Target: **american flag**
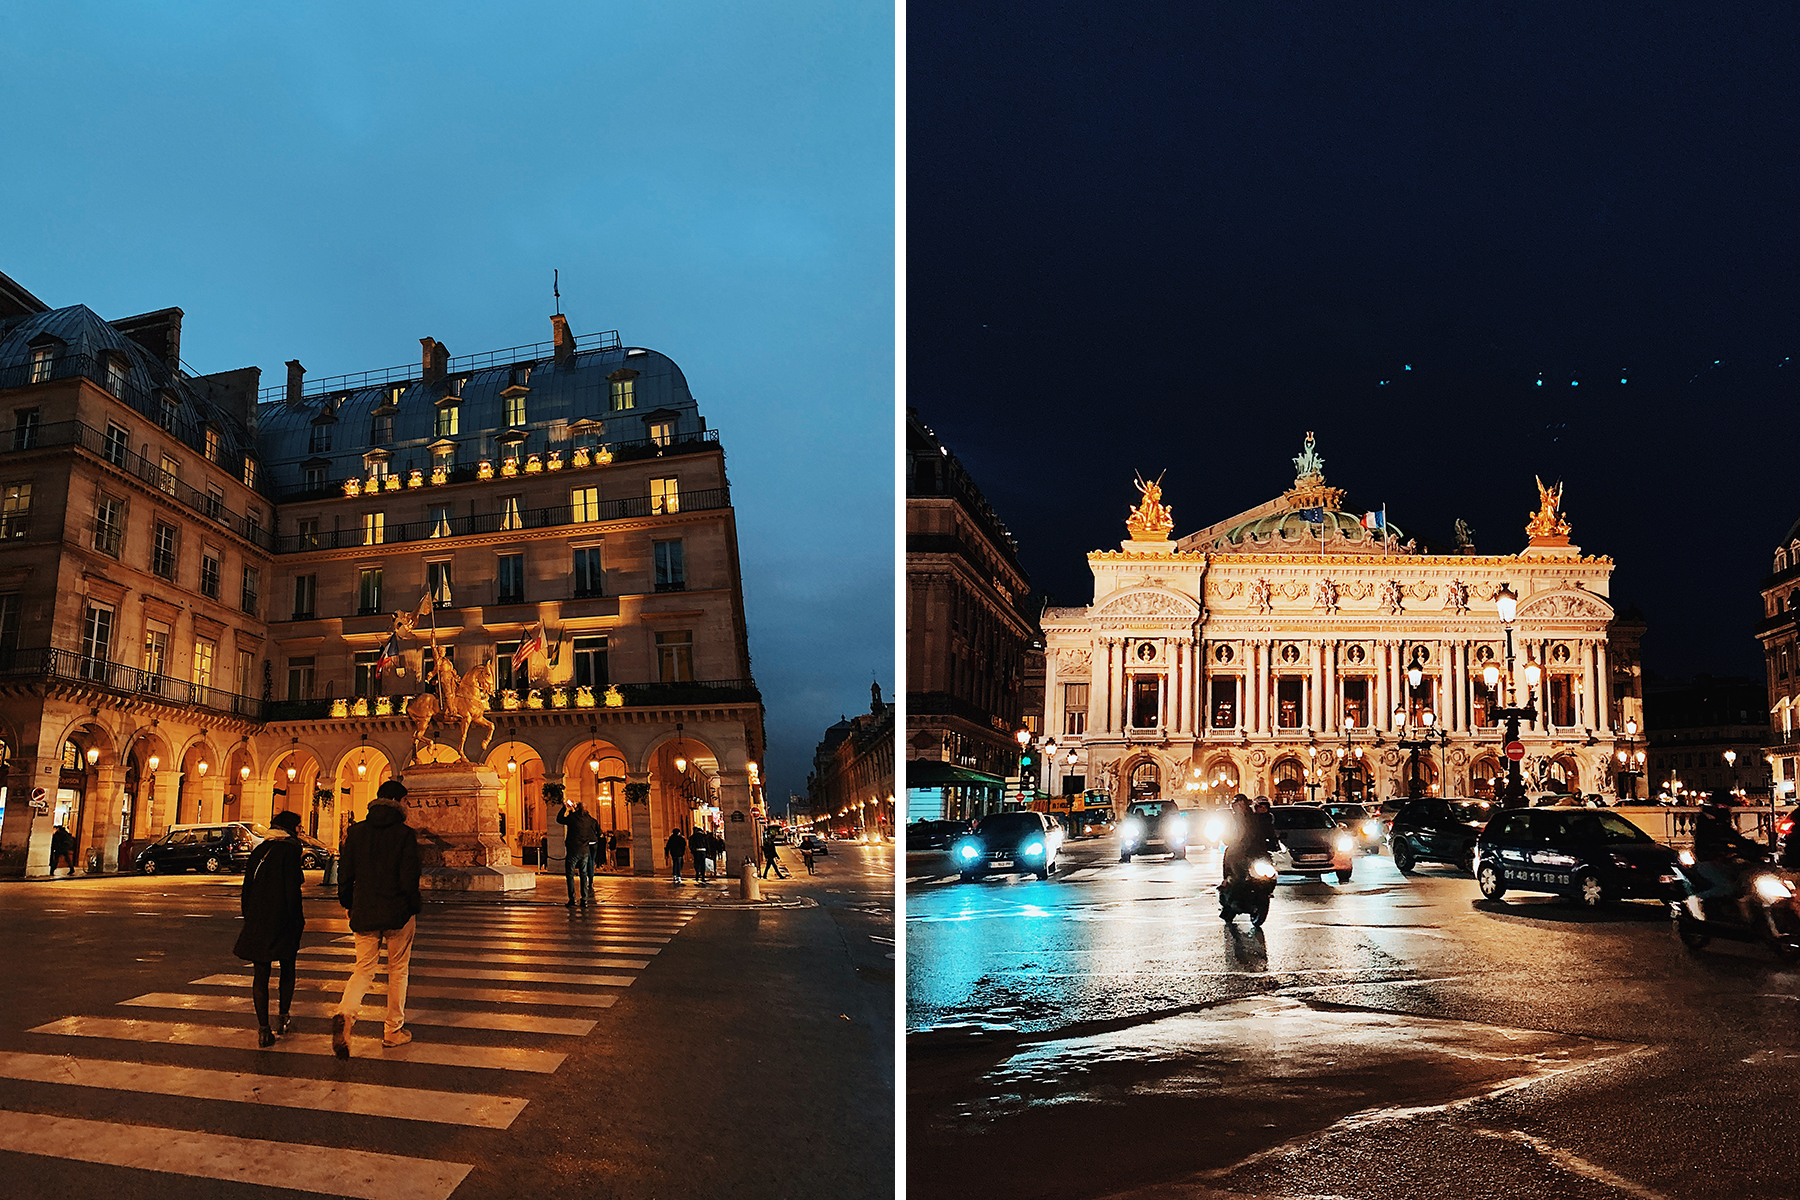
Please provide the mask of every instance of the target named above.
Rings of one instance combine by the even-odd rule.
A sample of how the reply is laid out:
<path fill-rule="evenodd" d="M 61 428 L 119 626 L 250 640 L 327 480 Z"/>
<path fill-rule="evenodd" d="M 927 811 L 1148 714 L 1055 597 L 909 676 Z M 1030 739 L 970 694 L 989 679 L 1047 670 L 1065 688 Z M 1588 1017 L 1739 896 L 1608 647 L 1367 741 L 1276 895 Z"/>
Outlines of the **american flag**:
<path fill-rule="evenodd" d="M 531 632 L 520 644 L 511 657 L 512 667 L 515 672 L 522 670 L 533 652 L 544 652 L 545 642 L 543 627 L 541 621 L 536 624 Z"/>

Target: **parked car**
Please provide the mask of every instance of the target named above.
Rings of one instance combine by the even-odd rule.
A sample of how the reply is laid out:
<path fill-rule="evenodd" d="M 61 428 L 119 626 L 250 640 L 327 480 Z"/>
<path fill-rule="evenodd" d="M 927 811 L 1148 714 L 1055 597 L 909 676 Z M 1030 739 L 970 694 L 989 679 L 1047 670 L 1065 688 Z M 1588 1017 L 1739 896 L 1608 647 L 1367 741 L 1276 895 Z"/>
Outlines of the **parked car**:
<path fill-rule="evenodd" d="M 1477 841 L 1475 876 L 1485 898 L 1498 900 L 1510 889 L 1566 895 L 1593 909 L 1613 899 L 1675 900 L 1685 893 L 1677 872 L 1675 852 L 1661 845 L 1619 814 L 1581 809 L 1508 810 L 1495 815 Z"/>
<path fill-rule="evenodd" d="M 296 839 L 302 844 L 302 869 L 316 869 L 324 867 L 328 860 L 332 858 L 334 852 L 324 843 L 315 837 L 302 833 L 296 833 Z"/>
<path fill-rule="evenodd" d="M 1047 880 L 1055 869 L 1057 855 L 1047 816 L 1035 811 L 1016 811 L 988 815 L 980 819 L 972 831 L 957 839 L 951 846 L 951 856 L 964 882 L 979 878 L 1004 861 L 1016 872 L 1037 874 L 1039 880 Z"/>
<path fill-rule="evenodd" d="M 164 836 L 138 852 L 132 865 L 142 874 L 195 870 L 216 874 L 227 869 L 242 872 L 255 845 L 273 834 L 269 828 L 249 822 L 227 822 L 211 824 L 173 825 Z"/>
<path fill-rule="evenodd" d="M 1283 847 L 1271 857 L 1278 871 L 1285 874 L 1308 874 L 1317 878 L 1332 871 L 1340 884 L 1351 880 L 1357 849 L 1355 839 L 1347 829 L 1339 825 L 1323 806 L 1307 804 L 1273 806 L 1270 815 Z"/>
<path fill-rule="evenodd" d="M 1190 827 L 1187 815 L 1175 802 L 1167 800 L 1147 800 L 1132 804 L 1121 827 L 1120 862 L 1129 862 L 1133 856 L 1154 852 L 1167 852 L 1175 859 L 1186 859 Z"/>
<path fill-rule="evenodd" d="M 1347 830 L 1364 853 L 1379 853 L 1386 839 L 1386 825 L 1372 806 L 1354 803 L 1330 803 L 1323 806 L 1338 824 Z"/>
<path fill-rule="evenodd" d="M 1404 874 L 1410 874 L 1418 862 L 1447 863 L 1473 873 L 1476 841 L 1491 816 L 1499 809 L 1493 802 L 1461 798 L 1424 798 L 1405 802 L 1395 817 L 1390 832 L 1394 864 Z"/>

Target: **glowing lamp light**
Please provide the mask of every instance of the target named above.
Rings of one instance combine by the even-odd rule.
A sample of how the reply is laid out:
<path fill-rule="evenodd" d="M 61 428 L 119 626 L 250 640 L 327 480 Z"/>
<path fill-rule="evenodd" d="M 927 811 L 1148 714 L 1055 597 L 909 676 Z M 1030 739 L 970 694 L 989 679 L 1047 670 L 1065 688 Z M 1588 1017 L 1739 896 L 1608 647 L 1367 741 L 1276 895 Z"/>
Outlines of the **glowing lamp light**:
<path fill-rule="evenodd" d="M 685 773 L 689 761 L 683 756 L 678 755 L 674 761 L 678 773 Z"/>
<path fill-rule="evenodd" d="M 297 779 L 298 771 L 297 767 L 291 765 L 286 768 L 286 776 L 291 783 Z"/>
<path fill-rule="evenodd" d="M 365 777 L 367 772 L 367 766 L 366 761 L 359 761 L 356 768 L 357 773 L 359 777 Z"/>
<path fill-rule="evenodd" d="M 1632 719 L 1628 719 L 1625 725 L 1628 736 L 1634 738 L 1638 728 L 1637 722 Z"/>
<path fill-rule="evenodd" d="M 517 772 L 517 766 L 516 757 L 509 755 L 507 766 L 509 774 Z"/>
<path fill-rule="evenodd" d="M 100 755 L 99 750 L 95 747 L 89 747 L 85 752 L 86 761 L 91 766 L 95 765 Z"/>
<path fill-rule="evenodd" d="M 1408 669 L 1406 673 L 1410 686 L 1416 689 L 1420 686 L 1423 676 L 1422 669 L 1416 663 Z"/>
<path fill-rule="evenodd" d="M 247 765 L 240 766 L 240 778 L 246 782 L 251 774 L 251 768 Z"/>
<path fill-rule="evenodd" d="M 147 759 L 147 764 L 152 775 L 157 771 L 160 764 L 160 756 L 153 754 Z"/>
<path fill-rule="evenodd" d="M 1508 584 L 1503 584 L 1498 593 L 1496 599 L 1498 614 L 1503 623 L 1511 624 L 1516 617 L 1518 598 Z"/>
<path fill-rule="evenodd" d="M 197 770 L 200 776 L 204 777 L 207 773 L 209 769 L 209 764 L 205 759 L 201 759 L 197 764 Z"/>
<path fill-rule="evenodd" d="M 1727 750 L 1723 755 L 1729 766 L 1734 766 L 1737 755 L 1735 750 Z"/>
<path fill-rule="evenodd" d="M 1525 675 L 1528 686 L 1535 688 L 1539 684 L 1542 672 L 1540 666 L 1534 661 L 1528 661 L 1525 670 Z"/>
<path fill-rule="evenodd" d="M 1483 669 L 1482 675 L 1484 683 L 1491 690 L 1497 687 L 1500 677 L 1500 671 L 1497 666 L 1490 664 Z"/>
<path fill-rule="evenodd" d="M 1028 745 L 1030 741 L 1031 735 L 1028 729 L 1021 728 L 1015 735 L 1016 739 L 1022 748 Z"/>
<path fill-rule="evenodd" d="M 1405 707 L 1397 707 L 1394 713 L 1395 724 L 1405 725 L 1406 715 Z"/>
<path fill-rule="evenodd" d="M 600 765 L 597 755 L 590 758 L 588 765 L 590 770 L 597 776 Z"/>
<path fill-rule="evenodd" d="M 1426 710 L 1422 715 L 1421 719 L 1423 724 L 1428 728 L 1433 727 L 1435 720 L 1435 716 L 1434 712 L 1430 710 Z"/>

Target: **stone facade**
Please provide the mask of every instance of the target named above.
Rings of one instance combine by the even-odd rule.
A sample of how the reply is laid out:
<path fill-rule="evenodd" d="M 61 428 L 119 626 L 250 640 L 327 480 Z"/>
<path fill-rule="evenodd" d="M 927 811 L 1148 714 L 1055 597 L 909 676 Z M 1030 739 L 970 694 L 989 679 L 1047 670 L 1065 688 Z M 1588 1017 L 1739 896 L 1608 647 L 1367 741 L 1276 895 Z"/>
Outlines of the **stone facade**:
<path fill-rule="evenodd" d="M 418 368 L 307 382 L 295 361 L 285 386 L 258 391 L 256 369 L 196 378 L 179 365 L 179 309 L 109 324 L 81 306 L 52 311 L 13 284 L 0 311 L 0 484 L 7 497 L 0 579 L 0 730 L 6 766 L 0 871 L 41 873 L 59 813 L 79 840 L 79 869 L 113 870 L 132 846 L 178 823 L 302 813 L 303 830 L 334 846 L 380 784 L 413 761 L 415 727 L 405 713 L 441 658 L 458 677 L 487 674 L 490 727 L 469 730 L 468 756 L 497 773 L 496 818 L 512 864 L 537 862 L 540 840 L 562 841 L 544 790 L 554 784 L 586 801 L 605 827 L 629 833 L 634 869 L 652 871 L 668 829 L 700 821 L 723 829 L 733 858 L 753 856 L 761 814 L 762 704 L 750 674 L 735 526 L 723 454 L 671 360 L 602 334 L 578 344 L 559 315 L 552 342 L 458 360 L 429 338 Z M 453 759 L 462 728 L 444 719 L 427 726 L 425 760 Z M 541 629 L 544 643 L 514 674 L 509 651 Z M 392 636 L 401 654 L 377 669 Z"/>
<path fill-rule="evenodd" d="M 1503 583 L 1519 596 L 1513 651 L 1521 675 L 1528 659 L 1544 665 L 1538 720 L 1522 730 L 1527 787 L 1610 792 L 1614 750 L 1624 748 L 1624 720 L 1642 721 L 1637 622 L 1616 620 L 1608 595 L 1611 560 L 1581 555 L 1563 530 L 1537 534 L 1517 555 L 1478 555 L 1465 536 L 1457 554 L 1428 554 L 1393 529 L 1374 533 L 1342 508 L 1342 493 L 1327 487 L 1310 435 L 1292 489 L 1280 498 L 1176 541 L 1172 521 L 1150 486 L 1120 549 L 1091 553 L 1095 601 L 1084 608 L 1050 608 L 1044 613 L 1046 728 L 1063 744 L 1081 747 L 1087 789 L 1110 792 L 1119 807 L 1133 791 L 1174 795 L 1189 804 L 1239 792 L 1290 801 L 1335 796 L 1372 799 L 1406 794 L 1411 756 L 1395 744 L 1429 712 L 1438 735 L 1419 766 L 1429 789 L 1445 795 L 1489 795 L 1504 765 L 1502 732 L 1486 714 L 1500 703 L 1481 679 L 1488 663 L 1506 667 L 1506 637 L 1494 603 Z M 1417 662 L 1421 685 L 1412 689 L 1405 672 Z"/>
<path fill-rule="evenodd" d="M 1764 617 L 1755 630 L 1765 655 L 1768 695 L 1768 743 L 1764 754 L 1778 794 L 1791 802 L 1796 790 L 1796 767 L 1800 760 L 1800 521 L 1796 521 L 1774 550 L 1771 574 L 1765 579 L 1762 590 Z"/>
<path fill-rule="evenodd" d="M 894 811 L 894 703 L 882 700 L 878 683 L 872 686 L 870 711 L 831 725 L 815 750 L 813 771 L 808 778 L 807 811 L 825 822 L 827 829 L 845 833 L 865 832 L 872 836 L 892 836 Z"/>

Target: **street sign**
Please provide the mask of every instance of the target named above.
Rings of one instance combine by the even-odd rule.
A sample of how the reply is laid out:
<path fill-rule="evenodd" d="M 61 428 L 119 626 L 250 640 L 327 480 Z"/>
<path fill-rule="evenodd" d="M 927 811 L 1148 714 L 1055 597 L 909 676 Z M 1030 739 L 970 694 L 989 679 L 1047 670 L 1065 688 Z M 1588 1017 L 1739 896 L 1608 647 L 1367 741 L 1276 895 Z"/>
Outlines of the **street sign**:
<path fill-rule="evenodd" d="M 1522 741 L 1513 741 L 1506 744 L 1505 751 L 1507 758 L 1515 762 L 1521 761 L 1526 753 Z"/>
<path fill-rule="evenodd" d="M 33 804 L 41 803 L 47 800 L 47 792 L 45 788 L 39 787 L 34 787 L 31 792 L 31 800 Z"/>

